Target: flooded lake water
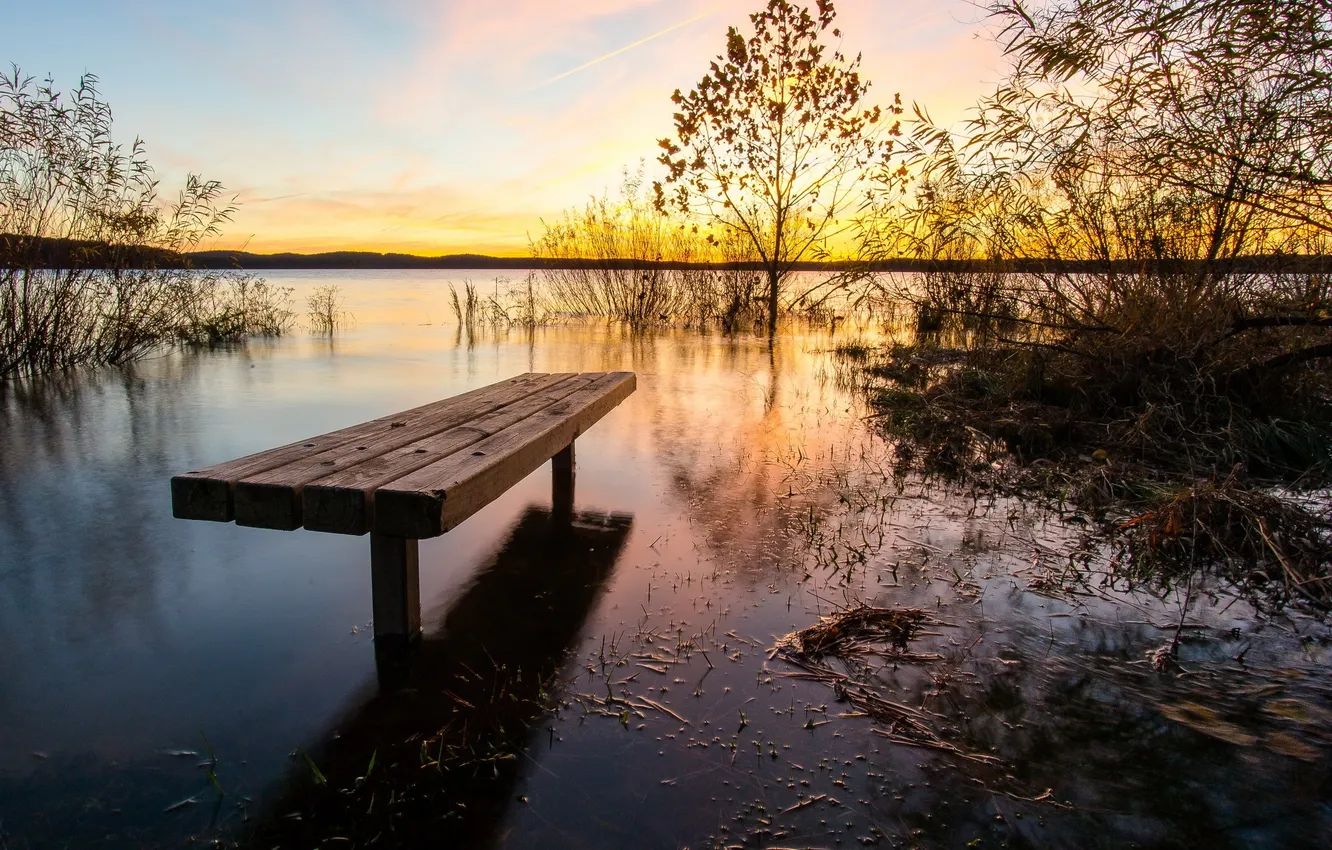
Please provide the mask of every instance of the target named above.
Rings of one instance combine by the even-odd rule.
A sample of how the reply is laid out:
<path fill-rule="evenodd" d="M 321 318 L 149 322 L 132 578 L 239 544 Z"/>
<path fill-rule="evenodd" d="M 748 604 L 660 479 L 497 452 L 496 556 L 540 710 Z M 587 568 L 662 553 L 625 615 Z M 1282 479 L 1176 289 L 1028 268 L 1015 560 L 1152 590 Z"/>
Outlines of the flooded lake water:
<path fill-rule="evenodd" d="M 893 475 L 893 448 L 875 435 L 834 345 L 864 331 L 791 325 L 777 340 L 670 329 L 637 336 L 596 323 L 466 333 L 450 321 L 446 284 L 469 277 L 487 288 L 491 272 L 269 272 L 302 299 L 315 285 L 339 284 L 355 323 L 329 340 L 304 333 L 222 350 L 171 353 L 127 368 L 83 371 L 10 385 L 0 395 L 0 847 L 179 847 L 192 840 L 288 847 L 393 846 L 602 848 L 807 847 L 1327 847 L 1332 833 L 1332 677 L 1327 629 L 1296 614 L 1263 614 L 1217 587 L 1182 587 L 1156 596 L 1109 581 L 1111 553 L 1094 552 L 1080 524 L 1062 524 L 1033 508 Z M 368 539 L 173 520 L 169 476 L 397 411 L 527 372 L 634 370 L 639 390 L 578 441 L 577 518 L 572 535 L 552 527 L 547 465 L 449 534 L 420 544 L 423 644 L 408 657 L 377 657 L 371 637 Z M 924 609 L 932 620 L 906 658 L 861 670 L 948 746 L 917 746 L 772 650 L 781 637 L 858 602 Z M 1179 637 L 1178 664 L 1153 664 L 1153 652 Z M 1070 568 L 1083 558 L 1105 569 L 1089 576 Z"/>

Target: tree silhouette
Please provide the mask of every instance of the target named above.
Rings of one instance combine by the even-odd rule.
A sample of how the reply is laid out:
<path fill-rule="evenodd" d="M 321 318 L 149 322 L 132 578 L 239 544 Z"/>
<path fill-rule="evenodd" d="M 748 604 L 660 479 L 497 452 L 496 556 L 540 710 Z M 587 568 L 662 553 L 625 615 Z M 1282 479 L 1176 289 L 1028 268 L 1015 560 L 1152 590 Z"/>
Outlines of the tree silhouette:
<path fill-rule="evenodd" d="M 768 333 L 774 333 L 782 282 L 800 260 L 816 251 L 841 230 L 839 218 L 851 204 L 865 168 L 887 160 L 893 140 L 883 138 L 880 122 L 886 111 L 863 104 L 870 84 L 859 76 L 860 55 L 851 60 L 819 41 L 834 19 L 833 3 L 819 0 L 816 13 L 784 0 L 771 0 L 763 10 L 750 16 L 754 31 L 747 41 L 735 27 L 728 29 L 726 54 L 715 59 L 701 81 L 687 94 L 675 91 L 675 138 L 661 139 L 659 161 L 669 169 L 665 180 L 654 185 L 657 209 L 674 209 L 700 217 L 751 243 L 767 274 Z M 901 114 L 900 98 L 887 111 L 889 115 Z M 898 135 L 896 123 L 886 133 Z"/>
<path fill-rule="evenodd" d="M 1029 10 L 1018 0 L 994 0 L 989 10 L 1000 27 L 999 39 L 1014 62 L 1012 73 L 983 107 L 983 120 L 975 122 L 971 147 L 1003 152 L 1016 169 L 1054 173 L 1101 171 L 1114 178 L 1203 197 L 1217 207 L 1217 241 L 1234 218 L 1255 215 L 1332 234 L 1332 8 L 1326 0 L 1064 0 Z"/>

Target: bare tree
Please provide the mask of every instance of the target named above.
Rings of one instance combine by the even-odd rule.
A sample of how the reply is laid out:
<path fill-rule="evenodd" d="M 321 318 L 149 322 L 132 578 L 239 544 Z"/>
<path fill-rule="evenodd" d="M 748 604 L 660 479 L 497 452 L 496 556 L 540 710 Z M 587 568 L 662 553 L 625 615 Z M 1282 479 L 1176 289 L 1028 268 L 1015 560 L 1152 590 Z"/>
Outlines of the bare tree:
<path fill-rule="evenodd" d="M 771 0 L 764 9 L 750 16 L 754 32 L 747 40 L 734 26 L 728 30 L 726 53 L 713 61 L 709 71 L 689 93 L 675 92 L 675 138 L 662 139 L 659 161 L 669 169 L 664 182 L 655 184 L 657 208 L 693 214 L 748 241 L 767 272 L 768 332 L 774 333 L 783 281 L 801 259 L 815 252 L 844 227 L 839 218 L 850 208 L 865 167 L 886 161 L 892 143 L 879 132 L 884 110 L 864 104 L 869 85 L 859 74 L 860 56 L 850 59 L 820 42 L 826 30 L 835 38 L 833 3 L 819 0 L 816 12 L 783 0 Z M 901 111 L 897 101 L 885 111 L 891 116 Z M 896 123 L 886 135 L 897 135 Z"/>
<path fill-rule="evenodd" d="M 1250 377 L 1332 355 L 1332 312 L 1323 275 L 1277 273 L 1310 267 L 1278 258 L 1325 253 L 1332 223 L 1332 7 L 1324 0 L 1298 0 L 1277 4 L 1246 0 L 1053 0 L 1032 11 L 1017 0 L 999 0 L 990 7 L 1012 67 L 994 93 L 981 101 L 961 136 L 934 125 L 922 109 L 906 146 L 917 189 L 905 209 L 896 204 L 900 172 L 885 169 L 883 215 L 865 243 L 869 259 L 904 254 L 954 263 L 977 260 L 1026 272 L 1012 276 L 972 275 L 968 286 L 924 287 L 931 310 L 1025 323 L 1043 336 L 1039 343 L 1124 358 L 1182 358 L 1181 362 L 1206 364 L 1211 380 Z"/>
<path fill-rule="evenodd" d="M 1007 81 L 982 106 L 985 126 L 978 125 L 973 144 L 1008 150 L 1014 164 L 1030 172 L 1035 166 L 1053 171 L 1083 168 L 1086 155 L 1113 149 L 1112 175 L 1202 195 L 1222 207 L 1216 225 L 1218 247 L 1230 219 L 1246 207 L 1325 232 L 1332 231 L 1332 58 L 1332 5 L 1323 0 L 1063 0 L 1030 12 L 1019 0 L 997 0 L 990 9 L 1000 26 L 999 38 L 1015 63 Z"/>

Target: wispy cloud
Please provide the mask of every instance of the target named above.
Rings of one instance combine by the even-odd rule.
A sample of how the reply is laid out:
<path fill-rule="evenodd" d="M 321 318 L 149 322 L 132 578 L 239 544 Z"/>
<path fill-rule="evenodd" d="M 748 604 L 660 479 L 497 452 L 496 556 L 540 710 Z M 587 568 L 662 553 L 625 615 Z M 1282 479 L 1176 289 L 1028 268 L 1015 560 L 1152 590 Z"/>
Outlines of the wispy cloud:
<path fill-rule="evenodd" d="M 636 41 L 600 56 L 574 68 L 544 80 L 533 88 L 540 88 L 564 79 L 667 34 L 715 14 L 714 9 L 666 28 Z"/>
<path fill-rule="evenodd" d="M 305 196 L 313 193 L 307 192 L 294 193 L 265 197 L 248 197 L 244 199 L 246 204 L 259 204 L 277 202 Z"/>

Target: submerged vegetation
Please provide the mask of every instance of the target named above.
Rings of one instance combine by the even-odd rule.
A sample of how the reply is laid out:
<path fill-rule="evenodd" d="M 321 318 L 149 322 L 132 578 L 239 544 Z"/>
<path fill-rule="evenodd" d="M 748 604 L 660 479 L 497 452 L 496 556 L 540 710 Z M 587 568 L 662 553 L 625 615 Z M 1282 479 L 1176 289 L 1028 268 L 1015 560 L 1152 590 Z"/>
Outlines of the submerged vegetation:
<path fill-rule="evenodd" d="M 925 345 L 897 347 L 868 366 L 870 397 L 880 427 L 899 441 L 899 464 L 1034 498 L 1106 531 L 1117 545 L 1120 575 L 1146 583 L 1171 584 L 1188 580 L 1197 570 L 1213 568 L 1237 585 L 1260 591 L 1274 603 L 1300 602 L 1332 608 L 1328 574 L 1332 521 L 1328 505 L 1299 492 L 1324 487 L 1328 447 L 1325 420 L 1257 420 L 1253 412 L 1237 409 L 1210 428 L 1186 399 L 1097 409 L 1075 390 L 1061 398 L 1035 395 L 1027 356 Z"/>
<path fill-rule="evenodd" d="M 483 297 L 478 287 L 469 280 L 464 281 L 462 297 L 454 284 L 449 284 L 449 305 L 460 330 L 466 330 L 471 337 L 480 327 L 499 328 L 525 328 L 530 330 L 550 322 L 555 311 L 551 297 L 539 283 L 536 272 L 529 272 L 518 286 L 506 278 L 495 278 L 492 294 Z"/>
<path fill-rule="evenodd" d="M 51 80 L 38 83 L 15 67 L 0 75 L 0 377 L 44 372 L 81 364 L 119 364 L 175 342 L 218 342 L 256 333 L 281 334 L 291 325 L 286 292 L 276 291 L 254 277 L 238 271 L 189 269 L 182 256 L 217 234 L 233 212 L 220 184 L 191 175 L 174 201 L 161 199 L 155 174 L 138 139 L 127 148 L 113 139 L 111 109 L 100 97 L 95 76 L 85 75 L 69 93 L 58 92 Z"/>

